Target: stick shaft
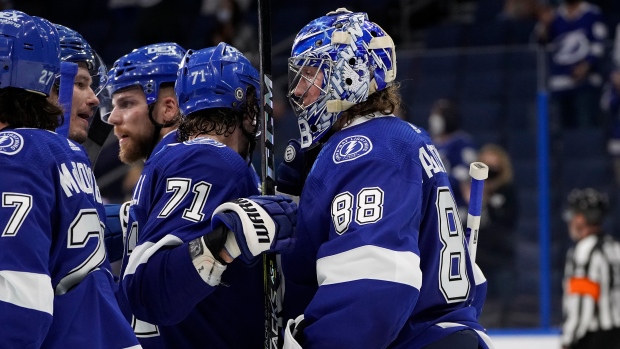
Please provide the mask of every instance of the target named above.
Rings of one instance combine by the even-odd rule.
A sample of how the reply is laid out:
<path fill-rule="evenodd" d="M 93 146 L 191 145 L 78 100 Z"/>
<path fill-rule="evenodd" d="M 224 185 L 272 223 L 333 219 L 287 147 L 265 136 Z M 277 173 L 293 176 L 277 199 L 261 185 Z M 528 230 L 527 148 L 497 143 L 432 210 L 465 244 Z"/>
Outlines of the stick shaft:
<path fill-rule="evenodd" d="M 271 68 L 272 64 L 271 53 L 271 15 L 270 0 L 258 0 L 259 63 L 261 84 L 261 104 L 260 108 L 261 134 L 261 148 L 262 162 L 261 169 L 262 195 L 275 195 L 275 169 L 273 147 L 273 134 L 274 136 Z M 279 336 L 282 325 L 282 320 L 279 314 L 281 310 L 281 297 L 278 292 L 281 280 L 276 253 L 264 254 L 263 260 L 265 315 L 265 341 L 264 345 L 265 349 L 277 348 L 279 343 Z"/>
<path fill-rule="evenodd" d="M 484 181 L 488 176 L 488 167 L 484 164 L 480 162 L 475 162 L 470 165 L 470 175 L 472 178 L 471 183 L 469 204 L 467 222 L 467 227 L 468 247 L 472 264 L 475 264 L 478 240 L 478 235 L 480 224 L 480 220 L 482 205 Z"/>

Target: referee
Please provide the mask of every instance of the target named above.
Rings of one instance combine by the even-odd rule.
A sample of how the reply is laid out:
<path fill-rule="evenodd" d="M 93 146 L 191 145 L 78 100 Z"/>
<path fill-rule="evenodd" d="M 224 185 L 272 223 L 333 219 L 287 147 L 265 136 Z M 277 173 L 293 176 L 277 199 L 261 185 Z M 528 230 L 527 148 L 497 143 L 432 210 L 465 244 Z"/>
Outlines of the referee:
<path fill-rule="evenodd" d="M 562 343 L 563 348 L 577 349 L 594 348 L 620 348 L 620 244 L 602 230 L 602 222 L 608 207 L 608 201 L 605 195 L 591 188 L 575 189 L 569 194 L 565 217 L 571 239 L 577 244 L 567 252 L 564 280 Z"/>

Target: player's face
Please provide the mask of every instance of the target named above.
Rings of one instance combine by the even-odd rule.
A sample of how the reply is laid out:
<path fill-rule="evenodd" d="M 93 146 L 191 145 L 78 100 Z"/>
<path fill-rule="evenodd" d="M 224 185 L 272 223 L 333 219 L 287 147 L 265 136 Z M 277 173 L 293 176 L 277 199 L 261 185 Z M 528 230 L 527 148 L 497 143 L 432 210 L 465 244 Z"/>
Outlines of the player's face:
<path fill-rule="evenodd" d="M 578 213 L 573 215 L 568 224 L 569 236 L 572 241 L 576 242 L 580 240 L 580 239 L 584 237 L 583 231 L 585 223 L 585 218 L 582 214 Z"/>
<path fill-rule="evenodd" d="M 99 101 L 91 87 L 92 79 L 85 63 L 78 63 L 78 72 L 74 81 L 71 115 L 69 133 L 69 138 L 79 143 L 85 142 L 87 138 L 89 122 L 95 111 L 95 107 L 99 105 Z"/>
<path fill-rule="evenodd" d="M 324 75 L 322 71 L 318 70 L 318 68 L 309 66 L 302 67 L 300 72 L 301 76 L 297 85 L 294 91 L 294 95 L 301 98 L 303 106 L 307 106 L 316 101 L 320 96 Z"/>
<path fill-rule="evenodd" d="M 148 106 L 146 102 L 146 98 L 140 86 L 134 86 L 115 93 L 112 97 L 113 108 L 108 120 L 114 127 L 114 134 L 119 140 L 119 146 L 120 148 L 119 157 L 122 162 L 129 164 L 146 159 L 150 148 L 154 131 L 154 127 L 149 118 L 148 113 Z"/>

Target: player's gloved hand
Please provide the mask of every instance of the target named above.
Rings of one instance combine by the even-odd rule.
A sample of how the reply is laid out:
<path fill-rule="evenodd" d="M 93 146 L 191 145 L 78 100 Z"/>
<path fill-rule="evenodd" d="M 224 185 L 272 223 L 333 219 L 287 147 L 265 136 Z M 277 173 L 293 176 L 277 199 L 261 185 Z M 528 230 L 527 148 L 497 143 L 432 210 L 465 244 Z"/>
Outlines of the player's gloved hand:
<path fill-rule="evenodd" d="M 296 196 L 300 196 L 304 184 L 307 176 L 321 148 L 321 144 L 318 144 L 310 150 L 302 151 L 301 146 L 299 141 L 295 139 L 291 139 L 285 149 L 284 160 L 278 167 L 276 185 L 278 192 Z"/>
<path fill-rule="evenodd" d="M 291 248 L 294 243 L 293 233 L 295 229 L 297 206 L 289 197 L 281 195 L 271 196 L 253 196 L 249 198 L 243 198 L 224 203 L 215 209 L 212 219 L 212 228 L 217 229 L 222 223 L 229 229 L 224 247 L 232 258 L 238 258 L 248 264 L 252 264 L 261 253 L 266 251 L 275 252 L 282 252 Z"/>
<path fill-rule="evenodd" d="M 109 262 L 111 263 L 122 259 L 124 246 L 124 239 L 123 234 L 126 226 L 126 222 L 123 222 L 123 207 L 119 204 L 105 204 L 106 218 L 104 236 L 104 242 Z"/>

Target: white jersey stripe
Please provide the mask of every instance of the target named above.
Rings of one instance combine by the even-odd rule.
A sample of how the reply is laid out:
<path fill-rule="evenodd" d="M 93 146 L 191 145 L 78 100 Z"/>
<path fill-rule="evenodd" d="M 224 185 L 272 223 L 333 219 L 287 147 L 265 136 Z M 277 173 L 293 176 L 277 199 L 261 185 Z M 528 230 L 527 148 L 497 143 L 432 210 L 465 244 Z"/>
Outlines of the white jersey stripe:
<path fill-rule="evenodd" d="M 123 275 L 123 278 L 129 275 L 134 274 L 139 265 L 146 263 L 151 256 L 160 249 L 165 246 L 177 246 L 182 244 L 183 242 L 181 239 L 174 235 L 168 234 L 156 243 L 150 242 L 146 242 L 136 247 L 131 254 L 128 261 L 126 270 Z"/>
<path fill-rule="evenodd" d="M 5 270 L 0 271 L 0 301 L 10 303 L 20 307 L 36 310 L 53 315 L 53 305 L 54 293 L 49 275 L 35 273 Z"/>
<path fill-rule="evenodd" d="M 422 274 L 419 266 L 420 262 L 419 256 L 411 252 L 395 251 L 376 246 L 366 245 L 334 255 L 321 258 L 317 260 L 317 279 L 319 286 L 349 282 L 356 280 L 367 279 L 380 280 L 404 284 L 414 287 L 419 290 L 422 283 Z"/>

